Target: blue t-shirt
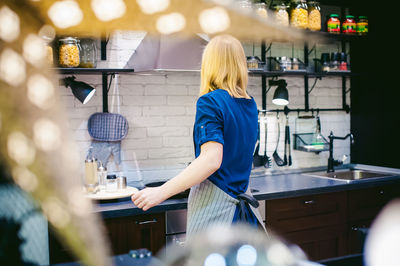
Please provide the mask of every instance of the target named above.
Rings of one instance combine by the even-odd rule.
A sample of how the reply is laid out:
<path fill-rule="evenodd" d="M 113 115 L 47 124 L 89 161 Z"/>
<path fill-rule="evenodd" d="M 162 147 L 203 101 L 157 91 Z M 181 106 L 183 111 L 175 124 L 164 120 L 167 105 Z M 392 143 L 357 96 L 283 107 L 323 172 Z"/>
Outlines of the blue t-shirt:
<path fill-rule="evenodd" d="M 253 98 L 249 99 L 232 97 L 226 90 L 218 89 L 202 96 L 198 99 L 196 109 L 196 117 L 193 135 L 195 150 L 195 156 L 198 157 L 200 153 L 200 146 L 209 141 L 214 141 L 223 144 L 223 156 L 222 163 L 219 169 L 208 178 L 212 182 L 221 189 L 236 199 L 238 194 L 245 193 L 248 187 L 250 172 L 251 172 L 254 148 L 257 139 L 258 119 L 258 115 L 257 106 Z"/>

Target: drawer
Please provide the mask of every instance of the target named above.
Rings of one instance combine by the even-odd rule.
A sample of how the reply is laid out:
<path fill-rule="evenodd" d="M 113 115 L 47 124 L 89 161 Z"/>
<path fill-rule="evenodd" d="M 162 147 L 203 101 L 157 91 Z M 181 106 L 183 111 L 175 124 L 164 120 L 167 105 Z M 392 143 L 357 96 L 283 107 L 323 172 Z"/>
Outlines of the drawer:
<path fill-rule="evenodd" d="M 267 227 L 279 233 L 296 231 L 327 226 L 331 225 L 342 224 L 346 222 L 346 212 L 347 194 L 344 192 L 339 192 L 335 193 L 330 193 L 298 197 L 294 198 L 273 200 L 266 200 L 266 221 Z"/>
<path fill-rule="evenodd" d="M 349 222 L 348 227 L 348 252 L 349 254 L 353 254 L 362 253 L 363 251 L 363 245 L 365 241 L 365 236 L 366 236 L 362 231 L 362 230 L 369 229 L 373 221 L 374 220 L 363 220 L 359 221 L 355 221 Z"/>
<path fill-rule="evenodd" d="M 314 261 L 319 260 L 335 257 L 342 256 L 346 254 L 347 247 L 346 234 L 346 227 L 345 223 L 340 225 L 330 226 L 326 227 L 313 229 L 294 232 L 283 234 L 282 237 L 286 240 L 297 245 L 305 252 L 309 259 Z"/>
<path fill-rule="evenodd" d="M 375 218 L 382 208 L 391 200 L 395 198 L 400 197 L 400 185 L 396 184 L 394 185 L 389 185 L 358 190 L 350 191 L 348 193 L 348 217 L 350 221 L 359 220 L 366 220 Z"/>

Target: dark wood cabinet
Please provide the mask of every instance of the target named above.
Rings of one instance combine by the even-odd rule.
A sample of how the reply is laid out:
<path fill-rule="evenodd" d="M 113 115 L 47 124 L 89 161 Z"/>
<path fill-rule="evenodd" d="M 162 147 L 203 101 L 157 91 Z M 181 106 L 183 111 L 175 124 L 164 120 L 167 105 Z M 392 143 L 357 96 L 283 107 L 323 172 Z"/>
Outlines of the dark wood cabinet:
<path fill-rule="evenodd" d="M 165 244 L 165 213 L 159 213 L 155 214 L 146 214 L 129 217 L 122 217 L 104 220 L 113 253 L 115 255 L 127 253 L 130 250 L 142 248 L 146 248 L 156 254 Z"/>
<path fill-rule="evenodd" d="M 109 239 L 113 255 L 125 254 L 134 249 L 146 248 L 155 254 L 161 250 L 161 248 L 165 246 L 165 227 L 165 213 L 157 213 L 155 214 L 147 214 L 123 217 L 105 219 L 104 222 L 108 241 Z M 54 235 L 50 230 L 49 235 L 49 246 L 50 264 L 74 261 L 76 260 L 67 249 L 63 247 L 60 243 L 54 236 Z"/>
<path fill-rule="evenodd" d="M 393 184 L 342 192 L 338 192 L 266 201 L 266 222 L 267 228 L 281 236 L 289 242 L 297 244 L 304 250 L 311 260 L 320 260 L 340 256 L 359 253 L 363 251 L 363 244 L 365 237 L 365 233 L 370 226 L 374 219 L 388 202 L 395 198 L 400 197 L 400 184 Z"/>

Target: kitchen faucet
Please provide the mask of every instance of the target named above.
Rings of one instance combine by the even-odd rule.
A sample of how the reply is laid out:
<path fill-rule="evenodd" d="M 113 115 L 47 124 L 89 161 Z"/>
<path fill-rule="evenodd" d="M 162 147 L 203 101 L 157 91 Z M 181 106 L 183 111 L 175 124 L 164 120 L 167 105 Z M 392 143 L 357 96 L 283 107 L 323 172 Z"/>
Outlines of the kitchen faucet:
<path fill-rule="evenodd" d="M 343 161 L 333 159 L 333 143 L 334 139 L 346 140 L 349 136 L 352 144 L 354 143 L 354 138 L 352 134 L 350 133 L 348 134 L 344 137 L 340 137 L 334 136 L 332 131 L 331 130 L 329 137 L 329 150 L 328 167 L 327 172 L 334 172 L 334 167 L 343 164 Z"/>

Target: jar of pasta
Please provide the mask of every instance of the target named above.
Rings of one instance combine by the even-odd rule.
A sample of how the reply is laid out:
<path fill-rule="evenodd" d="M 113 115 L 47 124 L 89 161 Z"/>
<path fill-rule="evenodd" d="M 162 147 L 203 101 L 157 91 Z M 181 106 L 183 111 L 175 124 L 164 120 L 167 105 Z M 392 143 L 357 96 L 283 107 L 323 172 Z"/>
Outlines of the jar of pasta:
<path fill-rule="evenodd" d="M 275 9 L 274 13 L 275 17 L 277 23 L 284 26 L 288 26 L 289 24 L 289 15 L 287 9 L 288 8 L 285 4 L 281 3 L 283 4 L 277 5 L 276 4 Z"/>
<path fill-rule="evenodd" d="M 321 30 L 321 17 L 320 6 L 318 2 L 316 1 L 312 1 L 308 2 L 308 28 L 313 31 L 317 31 Z"/>
<path fill-rule="evenodd" d="M 308 8 L 305 0 L 293 0 L 291 4 L 290 19 L 290 24 L 294 27 L 302 29 L 307 29 L 308 25 Z"/>
<path fill-rule="evenodd" d="M 42 38 L 45 43 L 46 57 L 46 61 L 49 65 L 53 65 L 54 61 L 54 57 L 52 43 L 52 39 L 46 36 L 42 36 Z"/>
<path fill-rule="evenodd" d="M 59 48 L 59 63 L 61 67 L 78 67 L 80 63 L 80 54 L 77 39 L 72 37 L 68 37 L 59 40 L 60 43 Z"/>

